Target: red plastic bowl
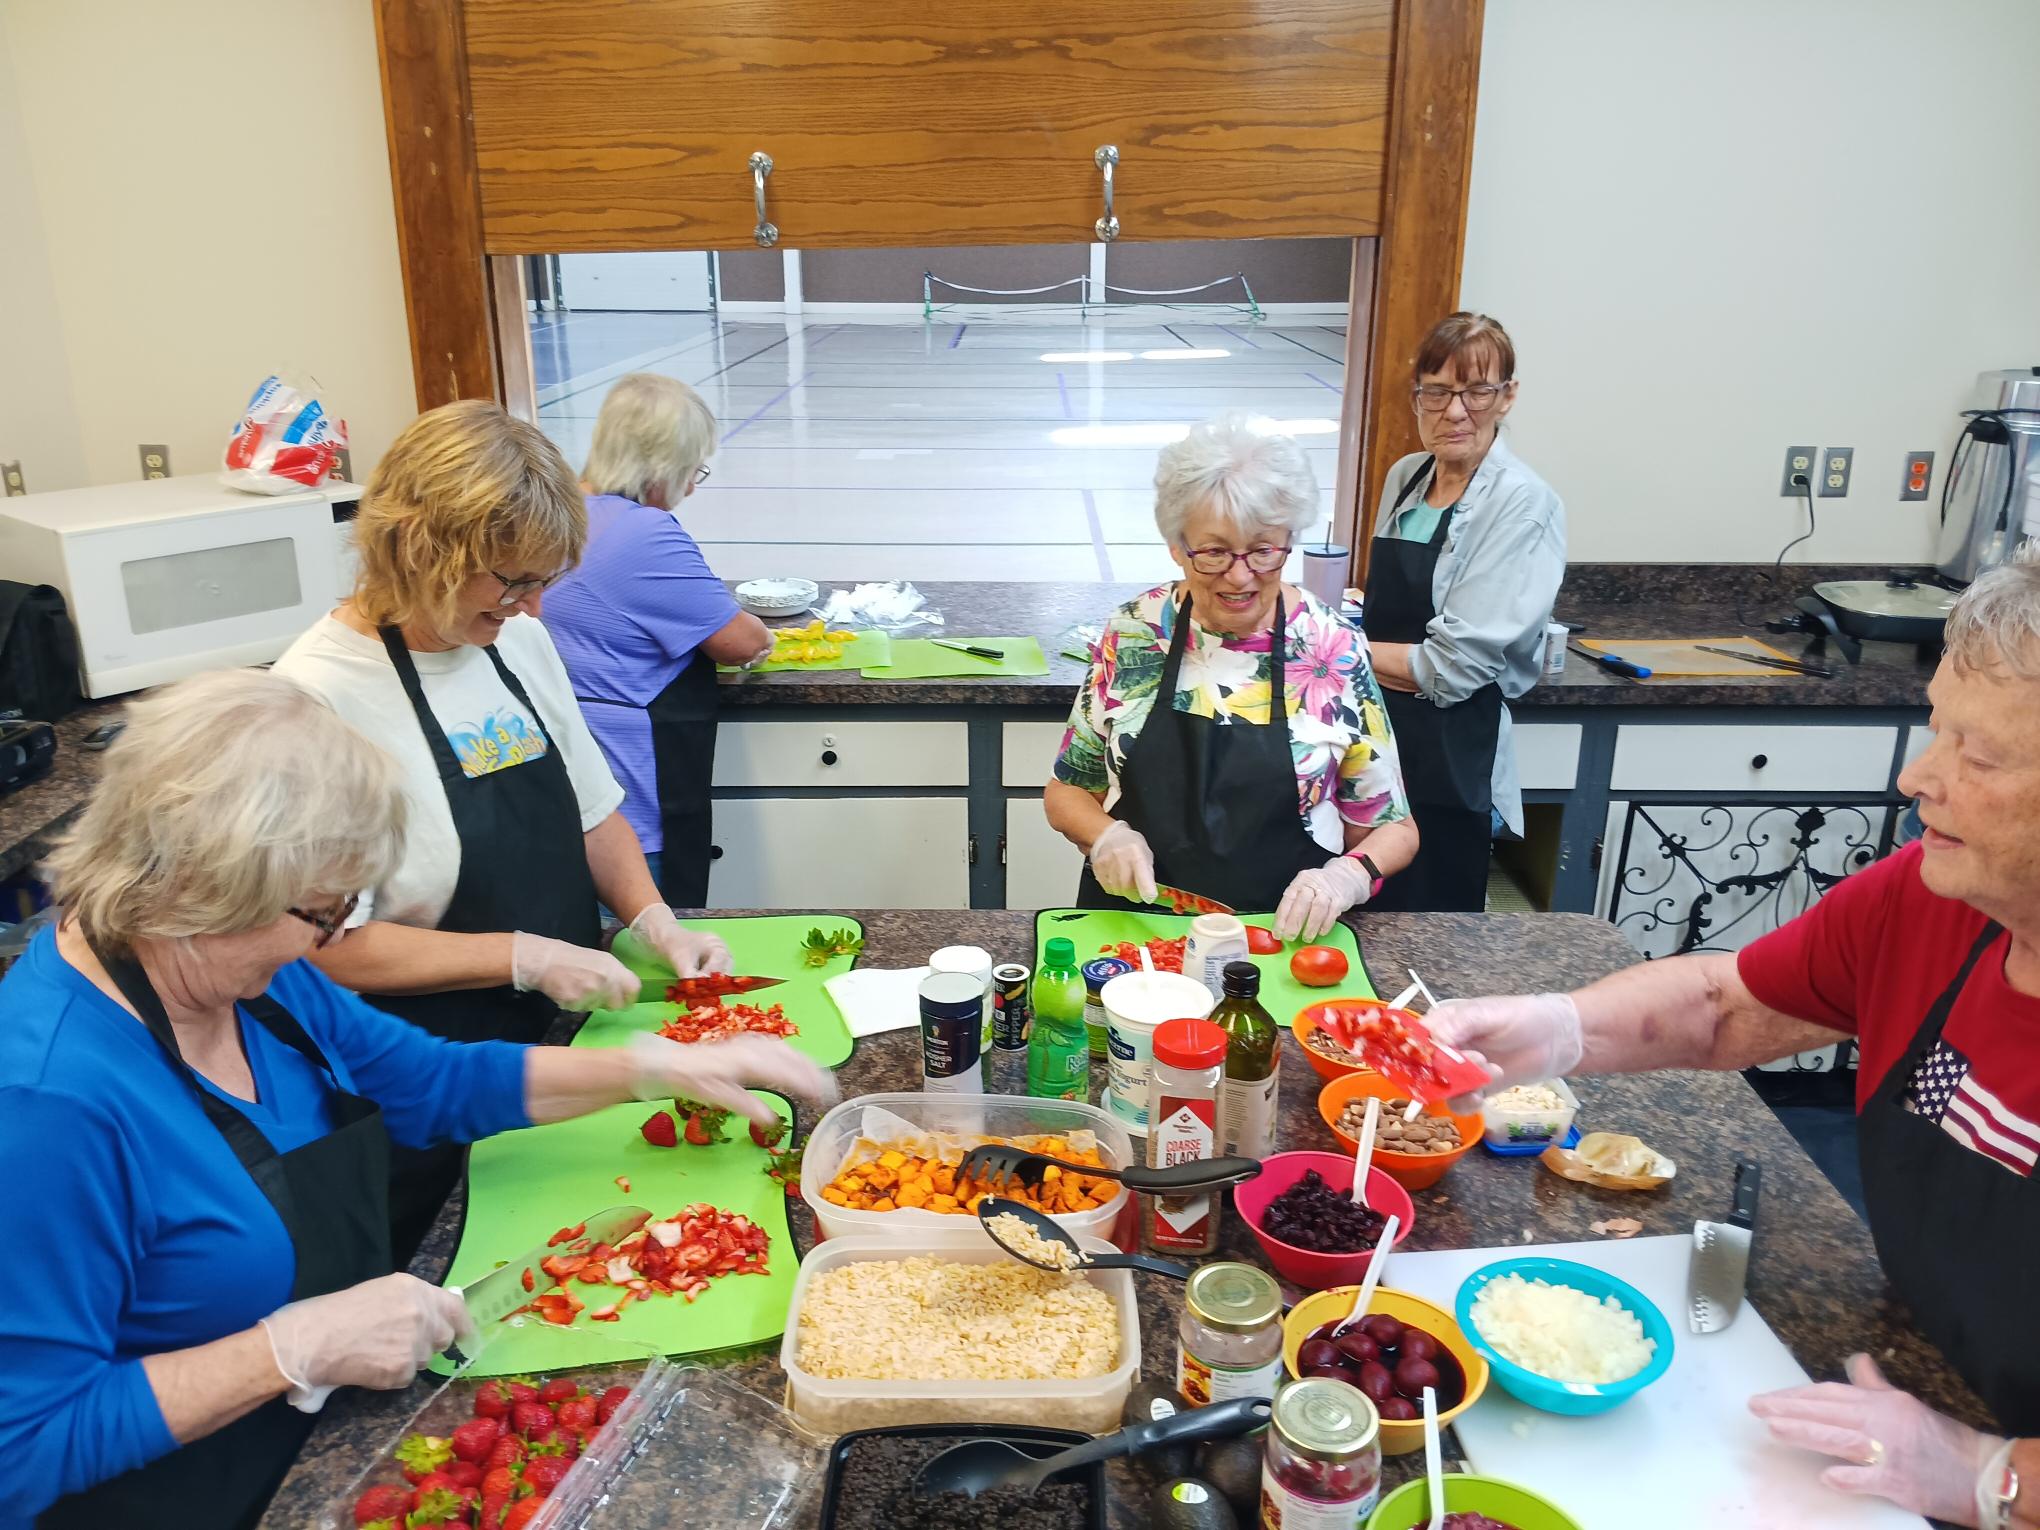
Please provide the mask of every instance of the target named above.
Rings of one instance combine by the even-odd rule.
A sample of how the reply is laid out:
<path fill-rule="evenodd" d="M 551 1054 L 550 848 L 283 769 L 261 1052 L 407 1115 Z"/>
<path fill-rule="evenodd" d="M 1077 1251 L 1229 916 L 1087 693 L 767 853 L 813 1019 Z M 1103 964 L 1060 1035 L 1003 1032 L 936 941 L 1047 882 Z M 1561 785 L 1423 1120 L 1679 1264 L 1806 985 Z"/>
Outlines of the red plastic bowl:
<path fill-rule="evenodd" d="M 1280 1276 L 1312 1291 L 1362 1281 L 1371 1261 L 1373 1250 L 1339 1254 L 1320 1253 L 1290 1244 L 1265 1233 L 1260 1223 L 1269 1204 L 1314 1168 L 1333 1191 L 1350 1192 L 1353 1182 L 1353 1156 L 1297 1149 L 1268 1156 L 1259 1175 L 1233 1187 L 1234 1205 Z M 1397 1245 L 1403 1245 L 1415 1222 L 1415 1206 L 1409 1194 L 1380 1168 L 1370 1168 L 1367 1184 L 1367 1202 L 1374 1211 L 1398 1217 Z"/>

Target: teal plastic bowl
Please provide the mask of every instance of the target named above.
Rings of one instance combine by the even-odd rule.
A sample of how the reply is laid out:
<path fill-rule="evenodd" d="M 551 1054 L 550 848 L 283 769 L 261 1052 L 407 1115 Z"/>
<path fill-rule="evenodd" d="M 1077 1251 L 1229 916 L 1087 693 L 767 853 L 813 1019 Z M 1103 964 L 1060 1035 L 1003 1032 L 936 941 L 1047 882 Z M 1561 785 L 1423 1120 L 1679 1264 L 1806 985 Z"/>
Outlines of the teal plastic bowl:
<path fill-rule="evenodd" d="M 1631 1285 L 1603 1271 L 1576 1262 L 1528 1256 L 1500 1261 L 1473 1272 L 1458 1289 L 1454 1316 L 1468 1343 L 1489 1360 L 1494 1382 L 1530 1407 L 1555 1414 L 1585 1416 L 1609 1411 L 1661 1377 L 1671 1364 L 1674 1348 L 1672 1328 L 1658 1308 Z M 1618 1382 L 1599 1384 L 1553 1380 L 1518 1365 L 1497 1352 L 1478 1330 L 1471 1311 L 1476 1297 L 1489 1281 L 1510 1274 L 1574 1288 L 1598 1299 L 1612 1297 L 1639 1320 L 1646 1336 L 1655 1346 L 1652 1359 L 1637 1374 Z"/>

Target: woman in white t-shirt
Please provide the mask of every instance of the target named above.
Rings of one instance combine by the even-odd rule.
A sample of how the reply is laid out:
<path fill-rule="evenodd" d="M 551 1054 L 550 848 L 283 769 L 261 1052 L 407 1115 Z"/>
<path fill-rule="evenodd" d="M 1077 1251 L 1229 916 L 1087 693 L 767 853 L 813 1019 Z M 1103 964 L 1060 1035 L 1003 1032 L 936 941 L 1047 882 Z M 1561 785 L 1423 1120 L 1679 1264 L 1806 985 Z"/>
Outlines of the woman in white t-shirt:
<path fill-rule="evenodd" d="M 722 941 L 682 929 L 656 889 L 634 830 L 618 810 L 624 796 L 582 719 L 563 666 L 538 615 L 543 589 L 578 562 L 586 537 L 586 513 L 576 477 L 543 434 L 492 404 L 466 400 L 428 412 L 402 431 L 372 475 L 354 527 L 360 569 L 353 597 L 301 635 L 276 665 L 389 752 L 401 767 L 411 827 L 404 861 L 361 899 L 355 932 L 318 955 L 326 974 L 433 1033 L 457 1040 L 539 1040 L 556 1013 L 632 1003 L 641 983 L 618 959 L 599 948 L 598 897 L 684 976 L 729 966 Z M 460 1175 L 459 1151 L 397 1152 L 391 1168 L 393 1246 L 402 1265 Z"/>

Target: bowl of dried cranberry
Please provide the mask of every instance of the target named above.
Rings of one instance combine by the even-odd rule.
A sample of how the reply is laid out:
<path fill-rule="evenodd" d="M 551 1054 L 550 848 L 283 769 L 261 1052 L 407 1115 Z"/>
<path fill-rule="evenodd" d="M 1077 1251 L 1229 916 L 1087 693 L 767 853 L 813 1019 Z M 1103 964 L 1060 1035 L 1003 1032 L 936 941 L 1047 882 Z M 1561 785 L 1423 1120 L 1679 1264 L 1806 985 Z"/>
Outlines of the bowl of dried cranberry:
<path fill-rule="evenodd" d="M 1444 1478 L 1445 1530 L 1580 1530 L 1579 1523 L 1544 1497 L 1507 1481 L 1489 1477 L 1448 1473 Z M 1431 1511 L 1426 1480 L 1420 1477 L 1387 1494 L 1367 1523 L 1367 1530 L 1416 1530 L 1430 1524 Z"/>
<path fill-rule="evenodd" d="M 1234 1204 L 1277 1272 L 1294 1283 L 1314 1290 L 1363 1280 L 1387 1216 L 1398 1217 L 1397 1242 L 1405 1240 L 1415 1220 L 1415 1207 L 1408 1193 L 1380 1169 L 1369 1169 L 1365 1207 L 1352 1202 L 1353 1161 L 1350 1156 L 1313 1151 L 1288 1151 L 1265 1158 L 1261 1174 L 1234 1187 Z"/>

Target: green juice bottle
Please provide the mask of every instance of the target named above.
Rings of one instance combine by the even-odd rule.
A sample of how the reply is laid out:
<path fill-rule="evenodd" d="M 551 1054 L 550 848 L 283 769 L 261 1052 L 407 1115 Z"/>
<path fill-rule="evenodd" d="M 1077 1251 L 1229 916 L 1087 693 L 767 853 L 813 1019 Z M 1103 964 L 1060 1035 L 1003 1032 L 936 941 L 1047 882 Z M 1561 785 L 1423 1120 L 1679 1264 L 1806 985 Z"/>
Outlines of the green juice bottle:
<path fill-rule="evenodd" d="M 1063 936 L 1046 941 L 1043 963 L 1034 976 L 1031 992 L 1033 1017 L 1027 1055 L 1026 1092 L 1034 1097 L 1088 1101 L 1090 1052 L 1084 1016 L 1085 986 L 1076 963 L 1073 942 Z"/>

